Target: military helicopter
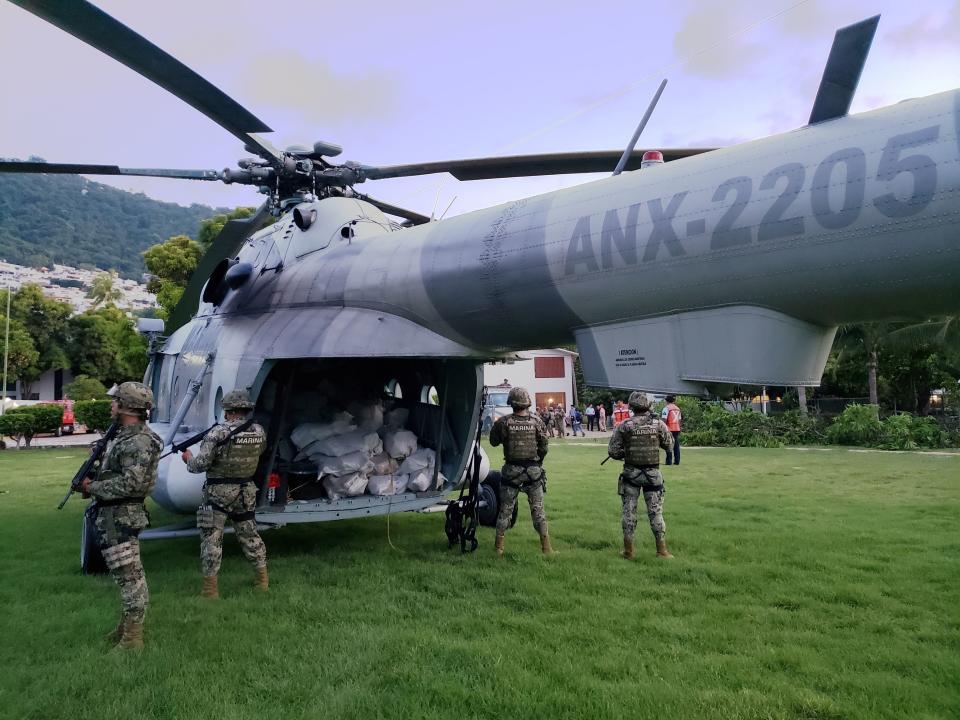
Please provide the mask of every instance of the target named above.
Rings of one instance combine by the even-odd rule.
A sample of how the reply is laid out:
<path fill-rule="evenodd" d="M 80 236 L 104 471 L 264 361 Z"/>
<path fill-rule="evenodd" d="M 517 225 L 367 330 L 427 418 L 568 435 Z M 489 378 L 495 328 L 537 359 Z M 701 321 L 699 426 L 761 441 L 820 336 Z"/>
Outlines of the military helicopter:
<path fill-rule="evenodd" d="M 253 218 L 229 221 L 201 262 L 165 330 L 155 329 L 147 380 L 157 397 L 151 423 L 168 444 L 209 426 L 220 414 L 219 399 L 232 388 L 247 388 L 256 402 L 255 416 L 268 428 L 268 450 L 257 476 L 262 489 L 257 521 L 267 527 L 427 509 L 459 485 L 475 452 L 485 361 L 511 357 L 515 350 L 577 342 L 586 381 L 591 385 L 701 395 L 739 384 L 817 386 L 838 324 L 887 318 L 926 317 L 958 310 L 960 270 L 960 90 L 943 93 L 852 116 L 848 112 L 879 17 L 838 30 L 807 125 L 787 133 L 729 147 L 667 150 L 631 155 L 629 150 L 471 159 L 381 167 L 352 162 L 334 163 L 342 148 L 326 141 L 279 151 L 260 135 L 271 129 L 220 90 L 136 33 L 85 1 L 13 0 L 16 4 L 103 51 L 179 97 L 241 140 L 253 156 L 226 170 L 133 169 L 107 165 L 1 162 L 0 171 L 152 176 L 253 185 L 268 197 Z M 270 480 L 284 470 L 284 441 L 318 398 L 317 389 L 384 401 L 409 411 L 408 427 L 436 454 L 432 488 L 424 492 L 287 502 Z M 365 181 L 446 172 L 461 180 L 614 170 L 619 158 L 623 167 L 607 178 L 439 221 L 377 200 L 357 190 Z M 198 504 L 203 480 L 172 456 L 163 462 L 153 499 L 171 510 L 191 514 Z M 477 462 L 469 493 L 495 514 L 495 482 Z M 175 529 L 153 533 L 165 537 L 188 531 Z"/>

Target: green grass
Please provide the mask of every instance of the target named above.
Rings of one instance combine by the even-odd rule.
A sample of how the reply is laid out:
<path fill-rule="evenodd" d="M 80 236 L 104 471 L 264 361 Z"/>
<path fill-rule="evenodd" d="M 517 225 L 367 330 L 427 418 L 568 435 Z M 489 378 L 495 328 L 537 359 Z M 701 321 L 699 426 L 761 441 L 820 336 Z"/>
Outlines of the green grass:
<path fill-rule="evenodd" d="M 80 451 L 46 450 L 0 452 L 0 718 L 450 718 L 947 718 L 960 716 L 960 456 L 748 449 L 688 450 L 680 468 L 664 468 L 668 486 L 665 514 L 674 561 L 656 560 L 646 524 L 638 532 L 640 558 L 631 564 L 620 558 L 619 504 L 613 462 L 599 469 L 602 447 L 556 443 L 548 458 L 547 511 L 558 556 L 544 560 L 524 506 L 502 562 L 493 558 L 493 530 L 481 529 L 481 550 L 470 556 L 446 548 L 442 515 L 393 516 L 389 547 L 385 518 L 295 527 L 265 533 L 273 587 L 265 598 L 250 590 L 251 575 L 232 537 L 228 538 L 218 604 L 200 601 L 197 539 L 146 543 L 143 556 L 153 599 L 147 622 L 147 648 L 141 655 L 109 653 L 101 638 L 116 622 L 118 594 L 110 578 L 81 577 L 77 568 L 79 518 L 85 503 L 76 497 L 62 513 L 54 509 L 81 457 Z M 154 509 L 155 524 L 172 519 Z"/>

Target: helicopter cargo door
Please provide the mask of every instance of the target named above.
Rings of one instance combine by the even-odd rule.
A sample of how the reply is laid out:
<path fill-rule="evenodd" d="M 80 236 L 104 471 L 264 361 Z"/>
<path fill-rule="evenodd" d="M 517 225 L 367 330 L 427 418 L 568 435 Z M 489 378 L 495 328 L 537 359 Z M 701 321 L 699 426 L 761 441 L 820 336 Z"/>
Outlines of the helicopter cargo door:
<path fill-rule="evenodd" d="M 458 484 L 470 456 L 478 419 L 478 406 L 482 384 L 481 364 L 477 360 L 422 358 L 357 358 L 277 359 L 266 364 L 259 379 L 255 416 L 268 432 L 267 446 L 257 473 L 261 487 L 257 522 L 277 524 L 325 521 L 422 509 L 436 503 Z"/>

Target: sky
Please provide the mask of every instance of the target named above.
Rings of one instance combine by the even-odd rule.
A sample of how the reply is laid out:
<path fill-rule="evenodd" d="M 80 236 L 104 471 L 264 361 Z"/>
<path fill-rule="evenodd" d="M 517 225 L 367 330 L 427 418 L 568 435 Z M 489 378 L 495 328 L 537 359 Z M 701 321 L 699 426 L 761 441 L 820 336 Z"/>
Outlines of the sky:
<path fill-rule="evenodd" d="M 360 0 L 344 3 L 238 0 L 166 0 L 162 3 L 98 0 L 94 3 L 192 68 L 274 129 L 265 136 L 277 147 L 327 140 L 345 148 L 339 159 L 377 165 L 542 152 L 623 149 L 662 78 L 670 81 L 638 146 L 642 148 L 724 146 L 793 129 L 806 123 L 836 29 L 879 13 L 882 17 L 851 111 L 855 113 L 960 86 L 960 0 L 663 0 L 651 1 L 489 0 L 484 3 L 414 0 L 400 3 Z M 197 111 L 129 69 L 16 6 L 0 1 L 0 76 L 5 97 L 0 108 L 0 157 L 147 167 L 222 169 L 247 156 L 239 141 Z M 427 214 L 456 214 L 576 184 L 596 175 L 461 182 L 443 174 L 364 183 L 361 192 Z M 93 178 L 165 201 L 220 206 L 257 205 L 262 199 L 252 187 L 160 179 Z"/>

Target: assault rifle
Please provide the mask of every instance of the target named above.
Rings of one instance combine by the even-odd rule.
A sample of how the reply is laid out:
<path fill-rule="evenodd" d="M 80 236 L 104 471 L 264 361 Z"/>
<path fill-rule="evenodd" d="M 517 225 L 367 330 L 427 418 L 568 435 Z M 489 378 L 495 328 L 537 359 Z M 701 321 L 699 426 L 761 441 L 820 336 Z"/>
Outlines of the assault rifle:
<path fill-rule="evenodd" d="M 170 448 L 167 452 L 161 455 L 159 459 L 162 459 L 172 454 L 179 453 L 201 441 L 211 430 L 220 423 L 215 423 L 208 428 L 184 440 L 177 443 L 171 443 Z"/>
<path fill-rule="evenodd" d="M 208 428 L 178 443 L 172 443 L 169 450 L 158 458 L 162 459 L 172 454 L 182 452 L 186 449 L 203 440 L 208 433 L 220 423 L 216 422 Z M 254 422 L 252 417 L 230 432 L 227 437 L 217 442 L 217 447 L 224 445 L 233 437 L 249 428 Z"/>
<path fill-rule="evenodd" d="M 101 459 L 106 449 L 107 444 L 115 437 L 120 428 L 120 424 L 115 420 L 110 426 L 101 438 L 94 444 L 89 457 L 77 472 L 72 481 L 69 490 L 57 507 L 58 510 L 62 509 L 70 498 L 73 493 L 79 491 L 81 486 L 86 478 L 92 473 L 96 465 Z"/>
<path fill-rule="evenodd" d="M 611 459 L 612 459 L 612 456 L 608 455 L 600 464 L 601 466 L 603 465 Z"/>

